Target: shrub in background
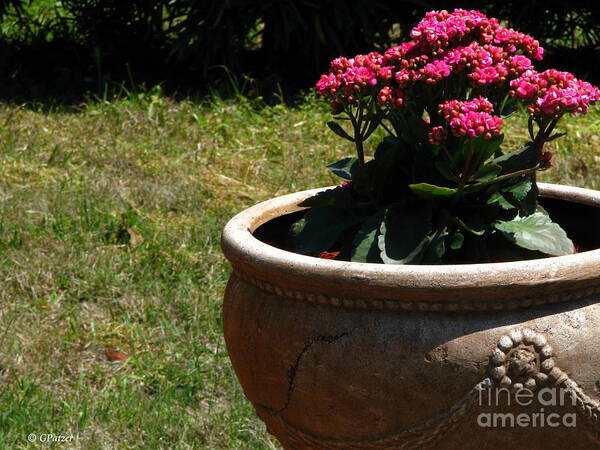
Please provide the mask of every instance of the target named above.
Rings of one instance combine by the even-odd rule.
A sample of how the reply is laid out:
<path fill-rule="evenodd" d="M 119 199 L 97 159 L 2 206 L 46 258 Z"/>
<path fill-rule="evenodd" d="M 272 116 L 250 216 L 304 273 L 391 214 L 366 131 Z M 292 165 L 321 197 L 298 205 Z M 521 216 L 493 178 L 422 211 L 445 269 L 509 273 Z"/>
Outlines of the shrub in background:
<path fill-rule="evenodd" d="M 538 36 L 548 50 L 547 60 L 553 65 L 555 55 L 561 59 L 561 65 L 582 76 L 591 76 L 595 52 L 600 48 L 599 7 L 592 2 L 576 0 L 570 2 L 548 1 L 542 7 L 534 0 L 495 2 L 469 0 L 457 1 L 327 0 L 129 0 L 0 0 L 0 15 L 4 32 L 0 42 L 3 64 L 1 68 L 5 79 L 14 83 L 35 81 L 52 86 L 49 76 L 55 76 L 58 82 L 70 78 L 69 85 L 78 79 L 87 79 L 88 88 L 102 89 L 110 81 L 153 84 L 165 80 L 167 89 L 201 88 L 229 77 L 247 75 L 265 84 L 264 91 L 270 91 L 277 82 L 283 87 L 306 88 L 325 68 L 322 63 L 339 54 L 363 53 L 373 48 L 382 49 L 391 45 L 400 31 L 406 33 L 424 12 L 433 9 L 474 8 L 508 21 L 520 30 Z M 43 6 L 55 15 L 41 20 L 37 11 Z"/>

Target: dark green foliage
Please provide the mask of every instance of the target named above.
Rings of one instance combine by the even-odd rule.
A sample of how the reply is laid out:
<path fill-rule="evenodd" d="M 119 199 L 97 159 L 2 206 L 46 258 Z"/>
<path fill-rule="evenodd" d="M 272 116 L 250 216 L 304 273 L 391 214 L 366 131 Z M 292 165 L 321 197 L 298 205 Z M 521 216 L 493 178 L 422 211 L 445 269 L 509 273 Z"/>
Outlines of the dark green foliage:
<path fill-rule="evenodd" d="M 12 8 L 14 10 L 21 13 L 25 2 L 24 0 L 0 0 L 0 18 L 2 18 L 7 14 L 8 10 Z"/>
<path fill-rule="evenodd" d="M 292 231 L 295 239 L 296 251 L 303 254 L 314 254 L 325 250 L 331 247 L 338 239 L 343 232 L 354 225 L 360 220 L 357 216 L 353 215 L 351 210 L 328 206 L 320 206 L 310 209 L 304 217 L 294 224 Z"/>
<path fill-rule="evenodd" d="M 434 146 L 421 143 L 409 146 L 406 139 L 388 136 L 379 145 L 372 159 L 362 164 L 355 158 L 346 158 L 329 166 L 339 177 L 352 181 L 347 186 L 326 190 L 303 202 L 301 206 L 312 207 L 305 216 L 293 225 L 292 232 L 296 252 L 313 255 L 328 251 L 342 251 L 338 258 L 359 262 L 375 262 L 391 264 L 425 264 L 495 262 L 574 253 L 573 244 L 564 231 L 538 206 L 535 173 L 540 167 L 533 142 L 514 152 L 503 154 L 499 146 L 503 138 L 464 140 L 471 143 L 469 155 L 456 156 L 456 161 L 467 160 L 480 161 L 478 166 L 466 164 L 472 174 L 465 183 L 464 168 L 460 176 L 450 180 L 437 167 L 444 167 L 445 153 L 435 151 Z"/>
<path fill-rule="evenodd" d="M 383 224 L 383 214 L 379 213 L 371 216 L 365 220 L 362 226 L 356 234 L 353 243 L 354 248 L 351 254 L 351 260 L 357 262 L 381 262 L 381 252 L 379 248 L 379 239 L 380 229 Z"/>
<path fill-rule="evenodd" d="M 353 157 L 349 158 L 345 158 L 339 161 L 328 166 L 333 173 L 338 176 L 347 180 L 351 180 L 353 175 L 358 167 L 359 165 L 358 158 Z"/>
<path fill-rule="evenodd" d="M 426 203 L 390 207 L 385 214 L 385 218 L 380 227 L 380 234 L 378 238 L 378 244 L 383 262 L 394 264 L 408 264 L 421 262 L 432 240 L 431 232 L 433 227 L 432 220 L 432 204 Z M 402 239 L 397 238 L 402 235 Z"/>
<path fill-rule="evenodd" d="M 339 136 L 348 140 L 353 141 L 353 139 L 337 122 L 333 121 L 328 121 L 327 125 L 333 132 Z"/>

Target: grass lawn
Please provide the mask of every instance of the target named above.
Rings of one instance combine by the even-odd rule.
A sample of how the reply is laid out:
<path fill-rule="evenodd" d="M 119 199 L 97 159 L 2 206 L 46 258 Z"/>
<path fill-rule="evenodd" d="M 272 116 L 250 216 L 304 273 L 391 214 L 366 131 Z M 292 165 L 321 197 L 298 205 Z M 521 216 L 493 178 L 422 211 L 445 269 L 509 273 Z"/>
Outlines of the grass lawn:
<path fill-rule="evenodd" d="M 113 101 L 91 100 L 73 110 L 0 105 L 0 433 L 0 448 L 39 447 L 27 441 L 29 433 L 75 436 L 66 448 L 173 448 L 258 449 L 279 448 L 254 415 L 235 378 L 223 342 L 220 312 L 221 300 L 230 269 L 219 249 L 220 231 L 229 217 L 246 207 L 274 196 L 336 182 L 323 166 L 352 153 L 353 149 L 327 129 L 328 107 L 310 97 L 298 107 L 269 106 L 241 98 L 234 101 L 174 102 L 156 90 Z M 556 154 L 553 168 L 541 175 L 542 180 L 600 189 L 600 111 L 597 107 L 588 117 L 563 120 L 562 128 L 569 135 L 548 145 Z M 525 119 L 510 119 L 506 127 L 514 146 L 526 139 Z M 108 362 L 106 349 L 117 349 L 129 355 L 125 362 Z"/>

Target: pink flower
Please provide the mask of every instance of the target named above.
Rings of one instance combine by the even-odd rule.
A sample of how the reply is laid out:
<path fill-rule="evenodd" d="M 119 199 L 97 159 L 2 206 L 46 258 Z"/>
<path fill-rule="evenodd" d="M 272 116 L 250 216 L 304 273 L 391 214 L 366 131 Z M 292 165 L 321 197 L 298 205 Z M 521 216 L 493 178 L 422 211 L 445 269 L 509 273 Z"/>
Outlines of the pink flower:
<path fill-rule="evenodd" d="M 322 95 L 327 95 L 335 93 L 339 87 L 341 83 L 338 79 L 334 74 L 331 73 L 326 75 L 321 75 L 320 80 L 316 84 L 316 88 L 318 92 Z"/>
<path fill-rule="evenodd" d="M 553 68 L 541 73 L 530 70 L 525 71 L 520 77 L 510 82 L 510 95 L 520 99 L 529 104 L 529 110 L 531 114 L 558 117 L 566 113 L 577 114 L 587 114 L 590 105 L 600 100 L 600 90 L 589 83 L 578 80 L 571 73 L 558 71 Z"/>
<path fill-rule="evenodd" d="M 404 67 L 405 69 L 408 65 L 408 60 L 413 58 L 419 54 L 419 46 L 414 42 L 407 42 L 397 46 L 387 49 L 383 56 L 383 63 L 387 65 L 393 65 L 400 68 Z"/>
<path fill-rule="evenodd" d="M 511 53 L 521 50 L 525 56 L 539 60 L 543 60 L 543 48 L 539 46 L 539 42 L 529 35 L 507 28 L 499 27 L 494 30 L 493 43 L 498 44 Z"/>
<path fill-rule="evenodd" d="M 456 9 L 451 13 L 445 10 L 439 11 L 434 11 L 427 13 L 422 21 L 412 30 L 410 34 L 413 39 L 419 43 L 426 44 L 433 49 L 443 49 L 453 44 L 457 44 L 468 38 L 483 43 L 491 42 L 494 30 L 499 27 L 497 19 L 488 19 L 484 14 L 473 10 L 469 11 L 461 9 Z"/>
<path fill-rule="evenodd" d="M 430 143 L 434 145 L 438 145 L 442 144 L 446 137 L 446 131 L 444 127 L 442 126 L 435 126 L 437 127 L 432 127 L 428 135 L 428 139 Z"/>
<path fill-rule="evenodd" d="M 393 77 L 393 66 L 383 66 L 384 56 L 376 52 L 372 52 L 366 55 L 358 55 L 350 59 L 342 57 L 334 59 L 331 63 L 329 73 L 322 75 L 316 85 L 317 91 L 328 98 L 335 111 L 341 111 L 345 105 L 355 103 L 363 94 L 367 95 L 375 93 L 367 91 L 372 88 L 376 88 L 380 84 L 384 84 Z"/>
<path fill-rule="evenodd" d="M 430 84 L 434 84 L 438 82 L 442 79 L 449 76 L 452 72 L 452 66 L 443 61 L 440 60 L 436 60 L 424 66 L 419 72 L 419 78 L 423 80 L 426 83 Z"/>
<path fill-rule="evenodd" d="M 400 86 L 404 86 L 415 81 L 418 77 L 418 73 L 413 70 L 402 69 L 394 74 L 394 79 Z"/>
<path fill-rule="evenodd" d="M 479 136 L 483 136 L 488 139 L 501 134 L 502 128 L 502 118 L 491 114 L 493 111 L 493 106 L 486 98 L 480 97 L 470 101 L 465 101 L 451 100 L 439 105 L 439 112 L 448 124 L 453 135 L 458 137 L 465 136 L 472 138 Z"/>
<path fill-rule="evenodd" d="M 487 98 L 479 97 L 469 101 L 449 100 L 440 105 L 439 106 L 439 112 L 447 122 L 451 117 L 458 117 L 462 114 L 470 112 L 480 112 L 493 113 L 493 104 L 486 99 Z"/>
<path fill-rule="evenodd" d="M 507 58 L 506 62 L 504 64 L 508 71 L 510 76 L 513 78 L 523 73 L 528 70 L 532 70 L 533 66 L 530 59 L 525 56 L 521 55 L 515 55 Z"/>
<path fill-rule="evenodd" d="M 540 168 L 545 169 L 552 167 L 552 162 L 551 162 L 553 154 L 548 151 L 544 151 L 540 156 L 540 163 L 539 161 Z"/>
<path fill-rule="evenodd" d="M 347 58 L 343 57 L 340 57 L 335 59 L 331 62 L 330 69 L 330 73 L 336 74 L 340 74 L 342 73 L 351 66 L 351 65 Z"/>
<path fill-rule="evenodd" d="M 377 100 L 379 104 L 383 105 L 388 104 L 394 106 L 402 106 L 405 100 L 405 96 L 403 92 L 398 88 L 392 88 L 389 86 L 384 86 L 379 92 L 377 96 Z"/>
<path fill-rule="evenodd" d="M 582 85 L 575 85 L 572 87 L 563 89 L 555 87 L 548 89 L 544 96 L 536 99 L 534 111 L 541 111 L 542 114 L 555 117 L 558 117 L 565 113 L 578 114 L 576 113 L 587 114 L 590 104 L 598 100 L 598 90 L 593 91 Z"/>
<path fill-rule="evenodd" d="M 379 80 L 388 80 L 392 78 L 393 77 L 393 73 L 394 67 L 392 66 L 383 66 L 385 67 L 380 67 L 377 71 L 376 75 Z"/>
<path fill-rule="evenodd" d="M 458 69 L 482 67 L 490 66 L 505 60 L 506 56 L 506 52 L 502 49 L 488 44 L 482 45 L 476 42 L 472 42 L 467 46 L 461 46 L 451 49 L 444 53 L 442 58 L 445 62 L 454 66 Z"/>
<path fill-rule="evenodd" d="M 510 82 L 510 87 L 509 94 L 522 100 L 528 101 L 534 99 L 541 87 L 539 83 L 540 81 L 539 74 L 532 70 L 527 70 L 518 78 Z"/>
<path fill-rule="evenodd" d="M 541 59 L 543 51 L 538 42 L 530 36 L 501 26 L 496 19 L 489 18 L 477 11 L 457 9 L 450 13 L 446 10 L 429 12 L 410 33 L 415 42 L 407 42 L 386 50 L 383 54 L 376 52 L 356 55 L 352 58 L 339 57 L 332 61 L 328 72 L 320 77 L 316 84 L 316 90 L 328 99 L 337 114 L 349 106 L 373 98 L 378 104 L 395 107 L 406 106 L 409 99 L 417 100 L 422 94 L 424 85 L 435 85 L 450 77 L 461 87 L 461 78 L 468 80 L 476 93 L 484 89 L 496 98 L 504 93 L 495 91 L 506 90 L 511 96 L 524 102 L 532 114 L 557 117 L 565 113 L 586 113 L 591 105 L 598 100 L 598 89 L 575 79 L 572 74 L 551 69 L 541 73 L 534 71 L 531 59 Z M 492 134 L 499 123 L 479 114 L 468 116 L 473 124 L 483 121 L 483 125 L 466 125 L 467 113 L 485 113 L 492 117 L 492 107 L 483 106 L 482 98 L 464 102 L 456 109 L 449 104 L 444 107 L 446 121 L 460 117 L 461 124 L 456 123 L 451 132 L 467 135 L 486 133 Z M 445 95 L 443 91 L 428 88 L 428 95 Z M 453 94 L 464 98 L 464 88 L 462 94 Z"/>
<path fill-rule="evenodd" d="M 468 77 L 476 83 L 480 85 L 485 85 L 505 81 L 506 77 L 507 71 L 503 66 L 499 65 L 497 66 L 491 66 L 477 67 Z"/>
<path fill-rule="evenodd" d="M 377 83 L 376 73 L 375 73 L 370 69 L 366 67 L 351 67 L 344 73 L 341 76 L 342 81 L 345 86 L 349 86 L 356 89 L 362 86 L 366 86 L 368 85 L 375 86 Z"/>

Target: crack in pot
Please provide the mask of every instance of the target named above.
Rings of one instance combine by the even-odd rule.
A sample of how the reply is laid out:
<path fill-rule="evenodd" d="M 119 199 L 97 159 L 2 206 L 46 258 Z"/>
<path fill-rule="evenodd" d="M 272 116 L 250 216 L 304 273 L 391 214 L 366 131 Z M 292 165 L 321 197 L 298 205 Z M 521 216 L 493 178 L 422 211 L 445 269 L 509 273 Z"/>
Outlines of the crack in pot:
<path fill-rule="evenodd" d="M 276 409 L 262 404 L 258 405 L 274 415 L 276 415 L 282 412 L 288 408 L 291 401 L 292 394 L 295 388 L 296 375 L 300 364 L 304 356 L 313 345 L 317 343 L 325 343 L 329 344 L 334 343 L 345 337 L 348 337 L 354 330 L 353 328 L 352 330 L 339 333 L 339 334 L 327 336 L 319 336 L 311 338 L 305 341 L 304 346 L 288 370 L 288 389 L 285 404 L 280 408 Z"/>

